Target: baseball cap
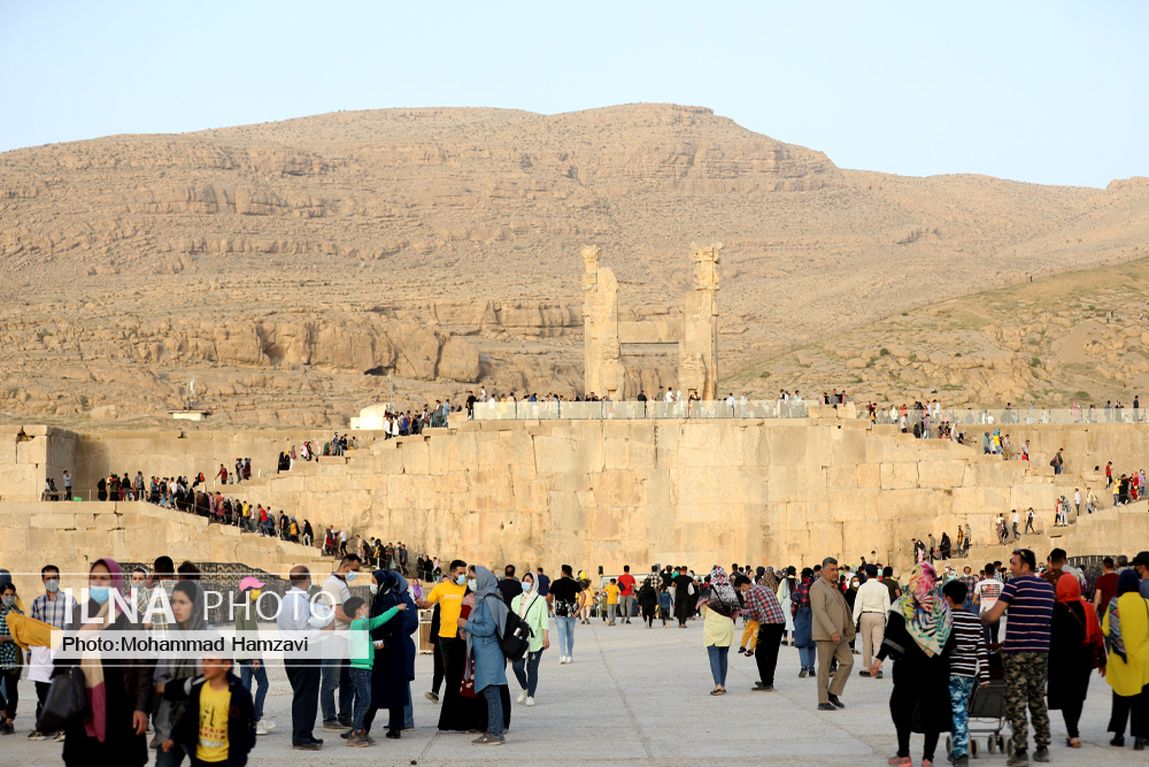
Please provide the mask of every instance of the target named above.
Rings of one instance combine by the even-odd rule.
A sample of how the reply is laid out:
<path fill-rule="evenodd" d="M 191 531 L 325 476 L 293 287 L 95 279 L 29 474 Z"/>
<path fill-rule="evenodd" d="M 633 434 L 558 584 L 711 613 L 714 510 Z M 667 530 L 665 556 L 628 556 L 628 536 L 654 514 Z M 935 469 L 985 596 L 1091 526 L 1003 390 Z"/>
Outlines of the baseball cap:
<path fill-rule="evenodd" d="M 253 576 L 247 576 L 240 581 L 240 592 L 244 591 L 250 588 L 259 589 L 263 588 L 265 584 Z"/>

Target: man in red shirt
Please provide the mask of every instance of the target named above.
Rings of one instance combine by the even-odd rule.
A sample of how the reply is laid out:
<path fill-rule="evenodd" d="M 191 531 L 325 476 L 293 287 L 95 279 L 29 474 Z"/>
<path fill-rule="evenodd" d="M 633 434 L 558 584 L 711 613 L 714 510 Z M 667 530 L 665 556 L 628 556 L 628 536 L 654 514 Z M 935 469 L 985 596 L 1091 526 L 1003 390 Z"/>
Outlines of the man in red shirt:
<path fill-rule="evenodd" d="M 1104 616 L 1110 600 L 1115 597 L 1119 575 L 1115 571 L 1113 557 L 1104 557 L 1103 562 L 1103 573 L 1096 582 L 1093 603 L 1099 616 Z"/>
<path fill-rule="evenodd" d="M 630 569 L 629 565 L 624 565 L 624 573 L 618 580 L 618 585 L 620 589 L 620 605 L 625 623 L 629 624 L 631 615 L 634 598 L 634 587 L 636 582 L 634 578 L 630 573 Z"/>

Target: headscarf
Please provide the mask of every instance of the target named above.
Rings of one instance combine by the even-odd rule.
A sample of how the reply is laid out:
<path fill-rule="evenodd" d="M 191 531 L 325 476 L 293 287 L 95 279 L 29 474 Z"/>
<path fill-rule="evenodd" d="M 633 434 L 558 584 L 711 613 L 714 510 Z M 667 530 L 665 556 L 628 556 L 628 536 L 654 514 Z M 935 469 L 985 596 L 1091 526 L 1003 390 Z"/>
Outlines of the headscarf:
<path fill-rule="evenodd" d="M 496 638 L 501 641 L 509 610 L 497 588 L 497 582 L 494 576 L 487 568 L 475 565 L 475 607 L 471 614 L 472 618 L 480 606 L 485 604 L 490 619 L 494 622 Z M 471 678 L 471 662 L 473 642 L 473 637 L 468 631 L 466 642 L 465 682 Z"/>
<path fill-rule="evenodd" d="M 905 592 L 899 601 L 899 609 L 905 620 L 906 630 L 926 655 L 930 657 L 940 654 L 952 630 L 952 615 L 949 607 L 936 588 L 936 573 L 932 565 L 923 561 L 916 565 Z"/>
<path fill-rule="evenodd" d="M 1085 645 L 1092 646 L 1101 640 L 1102 631 L 1094 606 L 1082 599 L 1080 582 L 1074 574 L 1066 573 L 1059 578 L 1056 587 L 1056 597 L 1059 602 L 1067 605 L 1074 604 L 1079 604 L 1084 611 L 1085 625 Z"/>
<path fill-rule="evenodd" d="M 778 591 L 779 581 L 773 567 L 758 567 L 756 573 L 758 575 L 759 583 L 772 591 Z"/>
<path fill-rule="evenodd" d="M 96 738 L 98 742 L 105 742 L 107 727 L 107 698 L 102 658 L 98 651 L 82 653 L 80 665 L 84 678 L 89 707 L 84 719 L 84 728 L 87 736 Z M 89 569 L 89 577 L 96 566 L 103 565 L 109 572 L 112 582 L 110 589 L 118 592 L 122 587 L 122 570 L 118 562 L 109 558 L 101 558 L 92 563 Z M 101 630 L 108 628 L 114 621 L 114 600 L 110 595 L 108 600 L 101 605 L 93 620 L 101 623 Z"/>
<path fill-rule="evenodd" d="M 702 591 L 698 604 L 699 609 L 704 605 L 721 615 L 733 619 L 739 614 L 741 607 L 736 594 L 727 577 L 725 570 L 720 566 L 715 565 L 709 576 L 709 584 Z"/>
<path fill-rule="evenodd" d="M 1117 654 L 1123 661 L 1127 662 L 1127 653 L 1121 632 L 1120 615 L 1118 605 L 1119 597 L 1125 593 L 1139 591 L 1140 582 L 1134 569 L 1126 569 L 1120 573 L 1117 588 L 1117 596 L 1111 599 L 1108 607 L 1109 627 L 1109 634 L 1106 638 L 1106 644 L 1110 652 Z"/>

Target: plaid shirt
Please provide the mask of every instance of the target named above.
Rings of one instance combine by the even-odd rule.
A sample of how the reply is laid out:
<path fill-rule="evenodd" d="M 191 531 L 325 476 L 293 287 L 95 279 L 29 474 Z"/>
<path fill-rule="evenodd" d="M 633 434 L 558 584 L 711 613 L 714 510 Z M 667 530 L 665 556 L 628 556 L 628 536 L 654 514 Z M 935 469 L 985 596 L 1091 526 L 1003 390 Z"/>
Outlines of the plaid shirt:
<path fill-rule="evenodd" d="M 966 602 L 971 601 L 975 592 L 979 579 L 972 574 L 967 576 L 963 575 L 956 580 L 958 580 L 966 585 L 967 589 Z"/>
<path fill-rule="evenodd" d="M 161 589 L 166 593 L 167 604 L 170 604 L 174 589 L 175 581 L 165 580 L 157 583 L 153 588 L 149 597 L 149 601 L 156 598 L 156 592 Z M 154 611 L 151 620 L 154 631 L 162 633 L 168 629 L 167 617 L 162 609 Z M 162 605 L 162 602 L 157 602 L 157 605 Z M 144 618 L 141 613 L 141 620 Z"/>
<path fill-rule="evenodd" d="M 812 581 L 808 581 L 804 579 L 797 583 L 791 597 L 792 602 L 791 607 L 792 617 L 796 617 L 799 610 L 809 608 L 810 604 L 809 599 L 809 590 Z"/>
<path fill-rule="evenodd" d="M 64 629 L 75 607 L 75 600 L 61 591 L 57 592 L 56 599 L 50 600 L 46 593 L 39 596 L 33 601 L 30 616 L 34 619 L 47 623 L 57 629 Z"/>
<path fill-rule="evenodd" d="M 756 621 L 760 624 L 785 624 L 785 617 L 780 604 L 775 594 L 769 588 L 759 585 L 753 585 L 744 595 L 747 615 L 750 620 Z"/>

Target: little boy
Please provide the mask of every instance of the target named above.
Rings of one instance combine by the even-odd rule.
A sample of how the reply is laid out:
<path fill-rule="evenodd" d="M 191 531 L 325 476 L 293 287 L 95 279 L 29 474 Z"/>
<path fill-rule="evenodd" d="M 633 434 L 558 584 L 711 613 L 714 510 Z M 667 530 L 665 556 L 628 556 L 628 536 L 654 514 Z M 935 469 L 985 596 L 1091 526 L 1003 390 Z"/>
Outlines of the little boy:
<path fill-rule="evenodd" d="M 968 708 L 975 680 L 983 687 L 987 687 L 989 682 L 987 653 L 981 624 L 977 616 L 962 607 L 968 590 L 966 584 L 960 580 L 954 580 L 945 584 L 942 591 L 951 608 L 953 619 L 953 634 L 956 644 L 950 660 L 949 691 L 953 718 L 952 737 L 953 764 L 957 767 L 968 767 L 969 734 L 968 729 Z"/>
<path fill-rule="evenodd" d="M 369 606 L 361 597 L 351 597 L 343 603 L 344 614 L 354 617 L 349 626 L 350 677 L 355 694 L 352 731 L 347 740 L 347 745 L 351 747 L 365 747 L 375 745 L 375 741 L 367 735 L 364 724 L 371 700 L 372 670 L 376 647 L 382 648 L 382 641 L 371 642 L 370 631 L 384 624 L 400 612 L 406 610 L 407 604 L 400 604 L 387 610 L 374 618 L 368 618 Z M 400 731 L 388 730 L 387 737 L 395 739 L 400 738 Z"/>
<path fill-rule="evenodd" d="M 252 701 L 249 693 L 238 678 L 231 672 L 232 660 L 208 655 L 202 659 L 203 676 L 193 681 L 185 711 L 173 727 L 169 738 L 161 744 L 162 751 L 169 754 L 178 742 L 189 756 L 192 767 L 204 765 L 227 765 L 231 767 L 243 767 L 256 739 Z"/>
<path fill-rule="evenodd" d="M 759 621 L 749 618 L 750 611 L 744 608 L 740 613 L 747 619 L 740 645 L 739 653 L 743 654 L 747 657 L 752 657 L 755 652 L 757 637 L 760 627 Z"/>
<path fill-rule="evenodd" d="M 618 610 L 619 598 L 621 592 L 616 579 L 611 578 L 609 583 L 603 590 L 606 595 L 605 603 L 606 607 L 607 625 L 615 625 L 615 615 Z"/>

